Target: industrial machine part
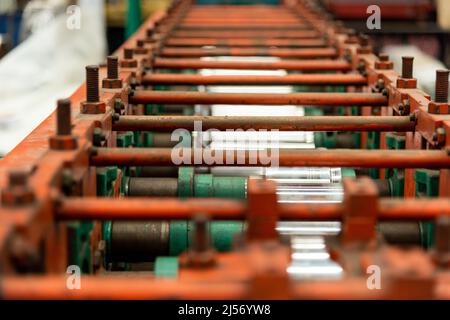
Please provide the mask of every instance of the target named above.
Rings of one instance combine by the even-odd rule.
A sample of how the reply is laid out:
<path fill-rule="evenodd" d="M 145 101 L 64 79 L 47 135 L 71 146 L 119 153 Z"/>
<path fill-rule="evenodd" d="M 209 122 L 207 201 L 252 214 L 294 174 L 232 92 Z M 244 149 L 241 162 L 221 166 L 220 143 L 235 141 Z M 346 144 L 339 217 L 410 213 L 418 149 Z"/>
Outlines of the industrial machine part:
<path fill-rule="evenodd" d="M 402 298 L 449 299 L 450 235 L 450 128 L 448 96 L 448 71 L 437 71 L 436 100 L 417 88 L 412 57 L 404 57 L 402 75 L 395 74 L 390 57 L 373 55 L 369 40 L 333 20 L 310 0 L 289 1 L 278 6 L 201 6 L 190 0 L 174 1 L 167 11 L 153 15 L 103 66 L 86 66 L 86 82 L 70 98 L 57 101 L 57 110 L 0 162 L 1 205 L 0 210 L 0 296 L 7 299 L 88 298 L 127 299 L 281 299 L 383 299 Z M 367 268 L 376 265 L 383 269 L 382 290 L 370 290 L 366 285 Z M 78 267 L 83 273 L 81 290 L 69 291 L 66 286 L 67 267 Z"/>

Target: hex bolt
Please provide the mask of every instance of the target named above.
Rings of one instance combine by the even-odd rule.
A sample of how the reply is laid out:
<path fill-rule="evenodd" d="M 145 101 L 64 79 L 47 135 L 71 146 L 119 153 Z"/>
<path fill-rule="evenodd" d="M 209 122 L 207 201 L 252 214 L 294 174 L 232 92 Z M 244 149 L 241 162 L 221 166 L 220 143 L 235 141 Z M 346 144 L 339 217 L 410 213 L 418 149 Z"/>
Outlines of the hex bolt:
<path fill-rule="evenodd" d="M 125 49 L 124 50 L 124 58 L 128 60 L 129 60 L 133 59 L 134 55 L 133 49 L 127 48 Z"/>
<path fill-rule="evenodd" d="M 436 73 L 435 94 L 435 102 L 440 103 L 447 103 L 448 101 L 448 93 L 449 79 L 449 75 L 450 71 L 448 70 L 437 70 Z"/>
<path fill-rule="evenodd" d="M 385 54 L 380 54 L 379 56 L 379 60 L 383 62 L 385 62 L 389 61 L 389 55 Z"/>
<path fill-rule="evenodd" d="M 360 42 L 360 45 L 363 47 L 365 47 L 369 45 L 369 37 L 367 35 L 363 34 L 362 35 L 361 34 L 359 38 Z"/>
<path fill-rule="evenodd" d="M 70 99 L 61 99 L 57 101 L 57 113 L 56 111 L 57 119 L 57 133 L 56 133 L 58 136 L 71 135 L 71 103 Z"/>
<path fill-rule="evenodd" d="M 450 217 L 446 216 L 440 216 L 436 222 L 436 253 L 444 258 L 450 256 Z"/>
<path fill-rule="evenodd" d="M 9 179 L 9 186 L 12 187 L 22 187 L 27 185 L 28 181 L 28 173 L 24 171 L 19 170 L 16 170 L 9 172 L 8 181 Z"/>
<path fill-rule="evenodd" d="M 119 63 L 118 57 L 114 56 L 108 56 L 107 59 L 107 78 L 110 79 L 118 79 Z"/>
<path fill-rule="evenodd" d="M 195 216 L 193 220 L 194 226 L 194 232 L 192 241 L 192 251 L 199 253 L 207 252 L 211 246 L 210 241 L 210 237 L 208 227 L 208 219 L 204 214 L 200 214 Z"/>
<path fill-rule="evenodd" d="M 403 56 L 405 57 L 402 57 L 402 78 L 407 79 L 412 79 L 413 77 L 413 63 L 414 57 L 407 56 Z"/>
<path fill-rule="evenodd" d="M 94 103 L 99 102 L 100 98 L 99 93 L 99 67 L 97 66 L 91 65 L 93 66 L 87 66 L 86 69 L 86 76 L 87 98 L 87 102 L 90 103 Z"/>
<path fill-rule="evenodd" d="M 151 39 L 153 37 L 154 33 L 154 29 L 153 28 L 149 28 L 146 30 L 146 34 L 147 38 Z"/>

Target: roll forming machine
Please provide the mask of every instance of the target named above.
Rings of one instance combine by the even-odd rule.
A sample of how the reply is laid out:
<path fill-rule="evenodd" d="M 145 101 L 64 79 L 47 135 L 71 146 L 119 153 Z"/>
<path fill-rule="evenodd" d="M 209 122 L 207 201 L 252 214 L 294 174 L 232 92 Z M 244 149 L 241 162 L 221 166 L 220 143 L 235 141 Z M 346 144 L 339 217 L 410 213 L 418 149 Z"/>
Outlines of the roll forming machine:
<path fill-rule="evenodd" d="M 103 65 L 86 66 L 86 81 L 70 98 L 58 100 L 56 110 L 0 162 L 0 297 L 6 299 L 419 299 L 450 299 L 450 125 L 447 70 L 437 70 L 435 98 L 419 89 L 413 71 L 413 57 L 403 57 L 402 75 L 396 73 L 388 56 L 373 54 L 369 39 L 336 21 L 313 0 L 293 0 L 279 5 L 201 6 L 189 0 L 180 0 L 149 18 Z M 80 288 L 67 287 L 69 270 L 80 269 Z M 374 266 L 378 267 L 381 286 L 375 288 L 369 284 Z"/>

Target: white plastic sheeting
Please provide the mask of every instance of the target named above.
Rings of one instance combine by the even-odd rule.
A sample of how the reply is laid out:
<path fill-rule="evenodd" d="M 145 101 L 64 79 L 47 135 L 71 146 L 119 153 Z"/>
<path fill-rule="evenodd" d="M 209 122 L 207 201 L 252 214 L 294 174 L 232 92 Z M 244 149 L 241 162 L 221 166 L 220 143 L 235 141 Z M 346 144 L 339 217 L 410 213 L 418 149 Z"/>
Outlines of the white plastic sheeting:
<path fill-rule="evenodd" d="M 6 154 L 24 138 L 55 109 L 55 101 L 60 98 L 69 96 L 84 80 L 85 74 L 84 67 L 89 64 L 98 64 L 104 60 L 106 53 L 105 25 L 103 0 L 80 0 L 78 4 L 81 10 L 81 20 L 80 29 L 72 30 L 66 27 L 69 15 L 61 14 L 44 28 L 31 36 L 2 60 L 0 62 L 0 154 Z"/>

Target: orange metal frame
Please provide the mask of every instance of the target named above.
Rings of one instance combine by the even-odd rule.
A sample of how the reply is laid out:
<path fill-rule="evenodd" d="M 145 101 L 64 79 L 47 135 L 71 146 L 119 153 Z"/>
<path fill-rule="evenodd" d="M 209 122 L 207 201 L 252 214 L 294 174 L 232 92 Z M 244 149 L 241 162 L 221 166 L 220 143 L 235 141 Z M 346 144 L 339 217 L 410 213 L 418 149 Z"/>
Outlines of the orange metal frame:
<path fill-rule="evenodd" d="M 406 251 L 379 243 L 373 229 L 378 219 L 413 219 L 428 220 L 450 215 L 450 117 L 447 104 L 432 105 L 429 95 L 416 88 L 416 80 L 403 79 L 372 53 L 369 46 L 358 41 L 352 33 L 327 18 L 303 1 L 290 1 L 279 7 L 259 7 L 256 11 L 245 6 L 233 9 L 232 20 L 210 18 L 216 13 L 228 12 L 219 7 L 202 8 L 191 4 L 189 0 L 176 1 L 169 11 L 155 14 L 115 53 L 121 62 L 119 77 L 122 81 L 121 88 L 101 90 L 99 109 L 91 108 L 89 114 L 81 112 L 86 97 L 86 86 L 82 85 L 70 98 L 72 107 L 72 134 L 68 141 L 76 141 L 75 147 L 62 149 L 49 148 L 49 139 L 55 136 L 56 113 L 52 114 L 0 162 L 0 184 L 3 204 L 0 209 L 0 296 L 7 299 L 143 299 L 237 299 L 252 298 L 275 299 L 386 299 L 397 298 L 450 299 L 450 265 L 437 264 L 435 255 L 418 249 Z M 120 160 L 115 152 L 114 106 L 119 98 L 125 107 L 122 115 L 133 115 L 129 99 L 139 105 L 139 95 L 130 98 L 130 92 L 141 85 L 141 81 L 156 83 L 161 75 L 144 75 L 144 67 L 178 68 L 186 62 L 183 57 L 201 56 L 206 54 L 247 55 L 259 54 L 293 58 L 334 58 L 328 63 L 335 68 L 350 69 L 351 78 L 361 87 L 361 77 L 356 70 L 363 70 L 366 83 L 359 93 L 332 94 L 330 100 L 339 99 L 337 105 L 360 98 L 375 97 L 381 111 L 365 105 L 370 99 L 359 99 L 363 116 L 394 116 L 405 115 L 398 105 L 408 106 L 407 115 L 414 114 L 415 126 L 406 132 L 406 152 L 387 150 L 385 132 L 381 133 L 381 150 L 377 151 L 320 151 L 316 153 L 287 153 L 284 165 L 304 164 L 309 165 L 353 166 L 360 161 L 361 166 L 385 168 L 394 165 L 405 168 L 405 199 L 379 199 L 376 188 L 370 179 L 344 180 L 345 200 L 341 205 L 277 205 L 274 183 L 266 181 L 250 181 L 247 202 L 212 199 L 193 199 L 188 201 L 155 199 L 96 199 L 96 166 L 123 163 L 168 164 L 167 151 L 158 154 L 161 150 L 132 150 Z M 191 266 L 188 253 L 182 256 L 179 279 L 163 280 L 148 276 L 131 277 L 85 276 L 81 290 L 67 290 L 65 274 L 68 256 L 66 219 L 84 219 L 97 221 L 90 242 L 94 248 L 102 237 L 100 219 L 182 219 L 191 217 L 199 211 L 209 213 L 212 218 L 246 219 L 247 225 L 245 244 L 240 251 L 215 255 L 213 265 L 206 267 Z M 293 282 L 286 273 L 290 250 L 278 242 L 275 226 L 278 219 L 303 220 L 342 220 L 343 228 L 339 241 L 330 247 L 333 258 L 342 264 L 350 276 L 341 281 Z M 176 47 L 203 43 L 215 43 L 216 34 L 253 38 L 257 34 L 266 40 L 281 34 L 277 28 L 289 30 L 284 36 L 309 37 L 308 32 L 325 36 L 329 43 L 325 49 L 270 49 L 244 48 L 204 50 Z M 440 169 L 439 199 L 414 200 L 415 190 L 414 167 L 435 166 Z M 373 263 L 383 265 L 383 290 L 368 290 L 365 278 L 361 276 L 367 266 Z M 14 269 L 14 261 L 27 261 L 38 256 L 44 257 L 42 274 L 23 277 Z M 66 172 L 70 172 L 73 197 L 65 197 L 61 190 L 67 179 Z M 11 182 L 11 172 L 27 171 L 26 179 L 17 185 Z M 100 131 L 104 137 L 103 148 L 93 148 L 93 131 Z M 308 60 L 282 60 L 277 68 L 284 64 L 299 67 L 308 65 Z M 254 45 L 252 41 L 230 40 L 226 45 Z M 140 53 L 130 59 L 124 52 L 130 48 Z M 100 67 L 100 79 L 106 78 L 106 67 Z M 136 46 L 137 40 L 144 41 L 144 51 Z M 272 42 L 267 40 L 256 44 L 269 47 Z M 256 29 L 262 22 L 270 31 Z M 385 90 L 383 94 L 377 89 L 381 80 Z M 203 62 L 189 59 L 193 65 L 201 66 Z M 242 35 L 232 29 L 247 28 Z M 183 102 L 187 96 L 181 96 L 175 103 Z M 368 135 L 362 132 L 363 145 Z M 177 56 L 184 60 L 163 58 Z M 167 94 L 150 91 L 150 95 Z M 166 40 L 174 48 L 166 48 Z M 331 79 L 347 79 L 337 75 Z M 252 65 L 243 63 L 243 69 Z M 318 70 L 325 67 L 316 64 Z"/>

